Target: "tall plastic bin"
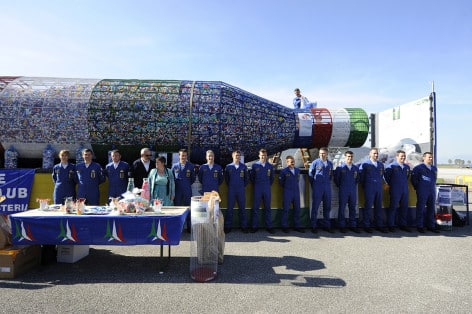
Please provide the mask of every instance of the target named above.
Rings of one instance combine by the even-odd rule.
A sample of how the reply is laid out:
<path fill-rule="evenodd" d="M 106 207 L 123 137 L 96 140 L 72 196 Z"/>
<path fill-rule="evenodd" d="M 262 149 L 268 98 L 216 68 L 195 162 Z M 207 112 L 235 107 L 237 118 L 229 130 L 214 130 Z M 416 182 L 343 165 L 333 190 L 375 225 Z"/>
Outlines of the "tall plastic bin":
<path fill-rule="evenodd" d="M 204 282 L 212 280 L 216 277 L 218 264 L 218 227 L 219 205 L 218 199 L 213 198 L 205 199 L 201 196 L 195 196 L 191 198 L 191 230 L 190 253 L 190 274 L 192 279 L 198 282 Z"/>

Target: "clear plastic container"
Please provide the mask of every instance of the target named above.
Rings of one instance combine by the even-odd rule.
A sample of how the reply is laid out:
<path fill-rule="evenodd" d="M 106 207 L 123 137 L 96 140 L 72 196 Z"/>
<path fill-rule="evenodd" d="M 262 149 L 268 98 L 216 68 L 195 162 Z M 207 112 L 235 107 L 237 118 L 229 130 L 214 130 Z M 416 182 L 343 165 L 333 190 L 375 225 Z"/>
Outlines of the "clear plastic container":
<path fill-rule="evenodd" d="M 195 196 L 191 198 L 191 231 L 190 254 L 190 274 L 192 279 L 198 282 L 204 282 L 212 280 L 216 277 L 218 264 L 218 226 L 219 204 L 218 200 L 210 199 L 210 201 L 202 200 L 202 196 Z"/>

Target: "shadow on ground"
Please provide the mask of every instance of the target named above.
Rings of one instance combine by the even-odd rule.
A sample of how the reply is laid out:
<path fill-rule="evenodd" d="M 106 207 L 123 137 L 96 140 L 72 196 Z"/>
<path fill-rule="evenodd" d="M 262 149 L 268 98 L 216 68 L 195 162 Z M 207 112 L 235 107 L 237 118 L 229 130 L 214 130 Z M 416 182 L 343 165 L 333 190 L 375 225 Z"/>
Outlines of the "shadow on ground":
<path fill-rule="evenodd" d="M 188 257 L 172 257 L 164 272 L 160 274 L 158 270 L 158 256 L 126 256 L 114 253 L 107 249 L 97 248 L 91 248 L 89 256 L 73 264 L 63 263 L 53 263 L 41 266 L 15 279 L 0 281 L 0 288 L 9 288 L 31 290 L 48 288 L 52 286 L 63 285 L 111 283 L 186 283 L 193 282 L 190 276 L 190 265 Z M 342 279 L 323 276 L 316 276 L 315 272 L 325 268 L 324 263 L 318 260 L 304 258 L 293 256 L 271 257 L 226 255 L 224 264 L 218 266 L 217 278 L 211 283 L 290 285 L 304 287 L 325 287 L 336 288 L 345 286 L 346 282 Z"/>

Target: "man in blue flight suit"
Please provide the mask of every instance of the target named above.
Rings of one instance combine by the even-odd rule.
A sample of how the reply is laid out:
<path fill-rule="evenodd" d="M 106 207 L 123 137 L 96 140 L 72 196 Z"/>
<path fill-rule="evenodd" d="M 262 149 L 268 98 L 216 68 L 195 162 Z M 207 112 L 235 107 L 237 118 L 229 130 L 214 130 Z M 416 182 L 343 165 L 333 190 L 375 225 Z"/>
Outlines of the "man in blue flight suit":
<path fill-rule="evenodd" d="M 121 154 L 119 150 L 115 149 L 111 153 L 112 162 L 106 165 L 104 174 L 108 178 L 109 182 L 109 186 L 108 195 L 109 198 L 117 198 L 121 196 L 127 189 L 129 168 L 129 164 L 121 160 Z"/>
<path fill-rule="evenodd" d="M 333 166 L 332 162 L 328 160 L 328 150 L 325 146 L 319 149 L 319 158 L 312 162 L 309 169 L 309 173 L 310 182 L 312 185 L 312 197 L 311 220 L 312 233 L 317 233 L 317 214 L 319 206 L 323 201 L 323 230 L 334 234 L 333 228 L 331 228 L 330 217 L 332 195 L 331 186 L 331 180 L 333 176 Z"/>
<path fill-rule="evenodd" d="M 241 229 L 243 233 L 247 233 L 247 222 L 245 188 L 249 182 L 249 173 L 246 165 L 240 162 L 241 158 L 241 152 L 237 150 L 232 153 L 233 162 L 225 167 L 224 177 L 228 187 L 227 206 L 224 229 L 225 233 L 231 232 L 233 220 L 233 210 L 237 200 L 239 211 L 239 220 Z"/>
<path fill-rule="evenodd" d="M 69 162 L 70 152 L 67 150 L 62 150 L 58 153 L 61 161 L 53 167 L 52 176 L 54 183 L 54 190 L 53 194 L 54 204 L 64 204 L 65 198 L 70 197 L 75 198 L 76 194 L 76 182 L 75 178 L 76 172 L 76 165 Z"/>
<path fill-rule="evenodd" d="M 358 185 L 360 179 L 359 172 L 359 168 L 353 164 L 353 158 L 354 154 L 351 150 L 344 153 L 345 161 L 334 170 L 334 182 L 339 189 L 338 194 L 339 207 L 338 212 L 338 225 L 342 233 L 347 233 L 346 225 L 345 212 L 346 204 L 348 205 L 349 217 L 349 229 L 356 233 L 361 233 L 357 227 L 356 212 Z"/>
<path fill-rule="evenodd" d="M 288 155 L 286 158 L 286 162 L 287 166 L 281 170 L 278 177 L 279 183 L 283 189 L 283 210 L 281 220 L 282 232 L 289 233 L 288 222 L 288 214 L 291 204 L 293 208 L 293 212 L 294 230 L 301 233 L 304 233 L 304 229 L 301 228 L 300 223 L 300 194 L 299 183 L 300 171 L 295 165 L 295 161 L 293 156 Z"/>
<path fill-rule="evenodd" d="M 408 201 L 409 197 L 408 186 L 408 181 L 411 173 L 410 168 L 406 163 L 405 165 L 406 153 L 402 150 L 398 150 L 396 153 L 396 160 L 390 164 L 385 168 L 384 179 L 389 186 L 390 204 L 387 214 L 387 225 L 390 232 L 395 232 L 395 219 L 397 215 L 397 208 L 399 205 L 398 218 L 398 225 L 400 229 L 408 232 L 412 231 L 407 227 Z"/>
<path fill-rule="evenodd" d="M 192 190 L 191 186 L 195 181 L 196 177 L 194 168 L 193 164 L 187 161 L 188 153 L 186 149 L 179 149 L 179 162 L 173 164 L 172 169 L 173 174 L 175 179 L 175 191 L 174 206 L 190 206 L 192 194 Z M 187 225 L 187 232 L 190 232 L 191 228 L 191 224 L 190 215 L 188 215 L 186 223 Z"/>
<path fill-rule="evenodd" d="M 371 223 L 372 211 L 372 206 L 374 206 L 374 218 L 376 229 L 384 234 L 388 232 L 384 226 L 383 217 L 384 215 L 382 205 L 384 165 L 378 159 L 378 148 L 371 148 L 369 155 L 369 160 L 361 164 L 359 168 L 361 177 L 360 182 L 364 189 L 364 200 L 365 198 L 363 217 L 363 223 L 365 232 L 372 233 Z"/>
<path fill-rule="evenodd" d="M 411 182 L 416 191 L 417 198 L 416 209 L 416 216 L 417 228 L 420 233 L 426 232 L 424 228 L 426 224 L 427 230 L 438 234 L 439 232 L 435 225 L 435 209 L 436 189 L 437 169 L 433 164 L 433 156 L 431 152 L 425 152 L 423 155 L 423 162 L 413 168 L 411 176 Z"/>
<path fill-rule="evenodd" d="M 224 178 L 223 177 L 223 172 L 222 167 L 214 162 L 214 152 L 211 150 L 207 150 L 206 155 L 207 163 L 200 166 L 198 173 L 198 178 L 202 186 L 202 193 L 215 191 L 219 193 L 219 187 L 223 182 Z"/>
<path fill-rule="evenodd" d="M 259 208 L 262 200 L 264 206 L 265 218 L 265 222 L 266 230 L 272 234 L 276 233 L 272 227 L 271 204 L 271 186 L 274 180 L 274 169 L 267 159 L 267 151 L 264 149 L 259 149 L 259 160 L 253 164 L 250 173 L 250 179 L 254 187 L 254 195 L 252 213 L 252 227 L 251 232 L 254 233 L 258 231 L 259 213 Z"/>
<path fill-rule="evenodd" d="M 93 153 L 91 149 L 84 149 L 82 152 L 82 156 L 84 163 L 77 164 L 76 169 L 76 178 L 78 185 L 78 189 L 77 198 L 86 198 L 86 205 L 99 205 L 100 195 L 99 189 L 99 185 L 103 183 L 106 179 L 103 173 L 101 166 L 97 163 L 92 161 Z"/>

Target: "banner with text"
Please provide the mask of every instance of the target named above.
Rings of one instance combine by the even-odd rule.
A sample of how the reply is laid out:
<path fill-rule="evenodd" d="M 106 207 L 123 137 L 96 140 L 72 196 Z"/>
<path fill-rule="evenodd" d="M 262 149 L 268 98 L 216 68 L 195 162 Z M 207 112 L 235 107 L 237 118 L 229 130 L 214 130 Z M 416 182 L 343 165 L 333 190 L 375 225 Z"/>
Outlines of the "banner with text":
<path fill-rule="evenodd" d="M 0 214 L 10 214 L 27 210 L 31 193 L 35 173 L 35 169 L 0 169 Z"/>

